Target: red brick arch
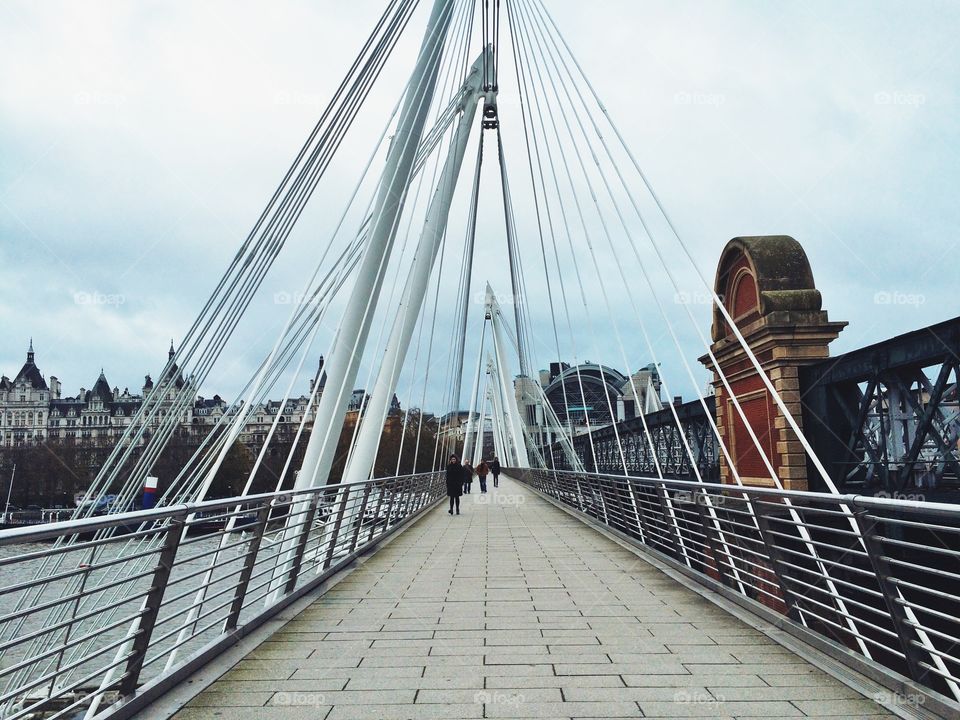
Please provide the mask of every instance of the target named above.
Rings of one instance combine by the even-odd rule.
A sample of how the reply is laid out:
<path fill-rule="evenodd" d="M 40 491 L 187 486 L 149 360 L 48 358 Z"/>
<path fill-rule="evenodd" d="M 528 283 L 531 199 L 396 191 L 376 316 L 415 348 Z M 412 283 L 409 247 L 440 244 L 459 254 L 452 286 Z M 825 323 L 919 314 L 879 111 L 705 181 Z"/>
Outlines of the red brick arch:
<path fill-rule="evenodd" d="M 798 373 L 799 365 L 829 356 L 828 346 L 846 323 L 830 323 L 821 307 L 821 296 L 814 283 L 812 271 L 802 246 L 790 236 L 735 237 L 725 245 L 718 263 L 714 288 L 749 347 L 794 418 L 802 428 Z M 774 485 L 763 456 L 769 459 L 776 477 L 787 489 L 806 489 L 806 460 L 802 447 L 722 312 L 714 307 L 711 349 L 749 423 L 748 428 L 708 355 L 700 359 L 714 374 L 717 424 L 732 459 L 733 466 L 742 481 L 747 484 Z M 721 461 L 721 476 L 726 483 L 735 481 L 729 462 Z M 749 436 L 751 428 L 758 442 Z"/>

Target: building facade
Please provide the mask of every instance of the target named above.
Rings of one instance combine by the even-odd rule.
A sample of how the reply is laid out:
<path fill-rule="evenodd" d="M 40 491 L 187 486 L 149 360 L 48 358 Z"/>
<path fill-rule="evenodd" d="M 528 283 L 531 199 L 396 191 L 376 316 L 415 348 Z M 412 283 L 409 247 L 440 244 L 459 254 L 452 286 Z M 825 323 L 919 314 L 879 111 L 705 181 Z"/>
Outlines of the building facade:
<path fill-rule="evenodd" d="M 662 409 L 663 404 L 660 393 L 661 384 L 658 370 L 655 364 L 650 364 L 628 376 L 613 368 L 588 362 L 574 366 L 559 362 L 551 363 L 549 370 L 540 370 L 537 380 L 519 375 L 515 380 L 515 390 L 519 409 L 529 431 L 537 436 L 538 444 L 551 444 L 557 424 L 572 436 Z M 549 410 L 544 405 L 544 398 L 549 405 Z"/>
<path fill-rule="evenodd" d="M 31 340 L 24 365 L 12 381 L 6 376 L 0 377 L 0 448 L 20 447 L 49 440 L 74 442 L 85 445 L 100 446 L 114 444 L 123 433 L 145 399 L 155 387 L 151 375 L 146 375 L 140 394 L 134 394 L 127 388 L 111 387 L 102 369 L 90 390 L 82 387 L 75 396 L 63 396 L 61 380 L 52 375 L 48 383 L 37 365 Z M 196 412 L 204 425 L 215 417 L 218 411 L 205 398 L 198 398 L 193 405 L 181 410 L 180 424 L 186 432 L 195 426 L 194 417 Z M 168 396 L 159 400 L 160 406 L 153 422 L 158 425 L 161 418 L 172 411 L 177 395 L 187 384 L 175 363 L 169 363 L 168 374 L 173 378 Z M 220 414 L 226 410 L 226 404 L 217 397 Z M 168 362 L 172 360 L 175 352 L 172 343 L 168 353 Z"/>
<path fill-rule="evenodd" d="M 109 447 L 115 445 L 143 404 L 157 386 L 169 388 L 165 397 L 157 399 L 159 406 L 151 424 L 156 426 L 171 412 L 179 412 L 178 433 L 182 439 L 199 442 L 216 425 L 236 410 L 218 395 L 208 398 L 197 395 L 186 407 L 177 408 L 177 400 L 189 384 L 174 361 L 174 344 L 169 347 L 166 375 L 156 381 L 147 373 L 139 393 L 111 386 L 102 370 L 90 389 L 82 388 L 73 396 L 63 396 L 60 379 L 51 375 L 48 382 L 37 365 L 31 339 L 24 365 L 12 380 L 6 376 L 0 377 L 0 450 L 38 444 L 45 441 L 64 442 L 90 447 Z M 316 375 L 310 382 L 310 393 L 283 401 L 269 400 L 253 408 L 238 436 L 239 442 L 258 450 L 266 440 L 276 419 L 272 439 L 279 442 L 293 442 L 300 424 L 305 422 L 305 432 L 309 432 L 319 398 L 323 391 L 322 357 Z M 370 397 L 364 389 L 352 391 L 348 413 L 358 415 Z M 395 394 L 389 410 L 398 412 L 400 405 Z M 322 385 L 314 396 L 313 389 L 318 381 Z"/>

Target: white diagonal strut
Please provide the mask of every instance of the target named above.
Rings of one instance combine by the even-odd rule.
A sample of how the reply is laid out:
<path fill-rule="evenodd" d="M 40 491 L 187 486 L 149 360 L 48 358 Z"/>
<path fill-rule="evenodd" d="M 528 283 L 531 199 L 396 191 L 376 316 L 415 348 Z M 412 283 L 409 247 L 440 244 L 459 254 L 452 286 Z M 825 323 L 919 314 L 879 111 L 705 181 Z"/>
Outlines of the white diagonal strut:
<path fill-rule="evenodd" d="M 515 467 L 529 467 L 529 463 L 525 437 L 514 390 L 510 377 L 509 368 L 506 362 L 505 347 L 502 326 L 502 315 L 495 294 L 488 282 L 486 292 L 486 311 L 490 318 L 499 385 L 503 403 L 509 440 L 515 454 Z"/>
<path fill-rule="evenodd" d="M 403 200 L 434 95 L 441 57 L 454 5 L 453 0 L 435 0 L 398 123 L 397 131 L 389 150 L 377 195 L 368 245 L 356 275 L 356 279 L 325 365 L 326 384 L 318 405 L 313 427 L 294 486 L 295 491 L 326 482 L 332 465 L 351 394 L 376 307 L 403 206 Z M 274 602 L 283 585 L 283 574 L 292 561 L 296 537 L 296 528 L 286 527 L 281 554 L 267 602 Z M 289 517 L 302 522 L 308 503 L 304 500 L 293 507 Z"/>
<path fill-rule="evenodd" d="M 470 400 L 462 454 L 464 459 L 468 458 L 475 441 L 482 448 L 483 436 L 483 417 L 485 402 L 481 399 L 479 409 L 477 406 L 478 392 L 480 388 L 480 380 L 483 367 L 482 363 L 485 335 L 486 322 L 484 318 L 480 336 L 480 344 Z M 475 412 L 478 417 L 478 422 L 474 421 Z"/>
<path fill-rule="evenodd" d="M 437 187 L 428 209 L 420 241 L 408 275 L 406 286 L 384 354 L 379 372 L 359 430 L 356 442 L 344 475 L 344 482 L 357 482 L 367 479 L 372 468 L 387 414 L 424 300 L 436 257 L 446 230 L 450 209 L 471 131 L 476 108 L 482 92 L 482 69 L 487 49 L 474 63 L 465 81 L 462 93 L 462 114 Z"/>
<path fill-rule="evenodd" d="M 504 413 L 499 378 L 499 373 L 496 367 L 496 362 L 492 356 L 488 356 L 487 364 L 488 370 L 488 390 L 491 408 L 491 425 L 495 449 L 500 457 L 503 457 L 510 466 L 516 462 L 515 455 L 509 443 L 507 435 L 504 431 Z M 478 464 L 483 450 L 479 445 L 475 453 L 474 464 Z"/>

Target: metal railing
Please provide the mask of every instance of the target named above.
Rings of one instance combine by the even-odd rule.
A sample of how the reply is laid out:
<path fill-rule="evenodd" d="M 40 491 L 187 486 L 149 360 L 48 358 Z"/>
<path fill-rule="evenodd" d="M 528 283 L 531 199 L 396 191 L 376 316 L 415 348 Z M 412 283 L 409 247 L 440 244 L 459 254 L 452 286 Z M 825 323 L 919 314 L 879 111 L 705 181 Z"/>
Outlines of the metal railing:
<path fill-rule="evenodd" d="M 960 708 L 954 701 L 960 698 L 960 505 L 848 495 L 836 495 L 647 478 L 554 471 L 509 469 L 504 471 L 548 497 L 649 548 L 692 577 L 735 598 L 748 598 L 788 617 L 804 637 L 827 638 L 842 662 L 858 657 L 861 669 L 891 670 L 912 680 L 955 714 Z"/>
<path fill-rule="evenodd" d="M 387 536 L 435 504 L 446 493 L 442 473 L 426 473 L 310 489 L 240 497 L 0 531 L 0 718 L 123 716 L 132 714 Z"/>

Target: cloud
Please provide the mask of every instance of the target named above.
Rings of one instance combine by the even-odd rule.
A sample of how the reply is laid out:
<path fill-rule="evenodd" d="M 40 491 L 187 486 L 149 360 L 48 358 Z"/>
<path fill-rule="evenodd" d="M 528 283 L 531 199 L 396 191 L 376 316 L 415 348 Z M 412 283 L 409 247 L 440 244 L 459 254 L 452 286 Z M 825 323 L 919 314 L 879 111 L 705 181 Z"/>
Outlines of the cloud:
<path fill-rule="evenodd" d="M 224 3 L 21 2 L 0 6 L 0 277 L 1 371 L 17 372 L 29 336 L 35 337 L 41 367 L 74 389 L 92 382 L 102 365 L 115 384 L 137 386 L 145 372 L 160 370 L 169 338 L 182 337 L 303 141 L 382 8 L 379 3 L 278 2 L 270 6 Z M 956 79 L 960 62 L 952 35 L 960 10 L 949 6 L 905 6 L 895 3 L 636 3 L 623 0 L 596 6 L 551 1 L 550 10 L 679 227 L 701 271 L 710 279 L 723 244 L 734 235 L 791 234 L 804 244 L 831 317 L 852 321 L 833 350 L 849 349 L 958 314 L 953 276 L 944 272 L 958 252 Z M 531 315 L 535 364 L 544 366 L 558 355 L 551 320 L 556 317 L 561 355 L 624 366 L 617 330 L 633 369 L 651 360 L 639 321 L 643 319 L 673 390 L 688 396 L 707 379 L 698 368 L 690 381 L 621 231 L 613 231 L 611 249 L 597 220 L 586 221 L 600 272 L 594 270 L 583 231 L 574 232 L 573 251 L 560 244 L 565 281 L 550 287 L 556 304 L 551 317 L 510 56 L 501 66 L 501 113 Z M 290 308 L 274 303 L 276 293 L 296 293 L 324 247 L 411 65 L 427 11 L 421 7 L 334 163 L 205 391 L 235 394 L 271 345 Z M 442 410 L 459 261 L 474 151 L 471 147 L 451 217 L 427 400 L 430 409 Z M 495 157 L 487 148 L 473 289 L 490 279 L 498 292 L 511 292 Z M 703 349 L 648 243 L 641 254 L 691 364 Z M 662 246 L 683 293 L 703 293 L 691 266 L 668 238 Z M 417 398 L 430 337 L 425 326 L 419 370 L 408 369 L 401 378 L 400 399 Z M 479 307 L 470 307 L 468 359 L 478 351 Z M 312 352 L 327 352 L 338 315 L 333 311 Z M 876 293 L 924 297 L 923 304 L 875 303 Z M 709 333 L 709 308 L 690 306 L 702 333 Z M 379 355 L 371 350 L 357 384 L 366 384 Z M 617 308 L 614 324 L 605 310 L 602 288 Z M 386 315 L 373 322 L 376 341 Z M 620 269 L 636 284 L 624 289 Z"/>

